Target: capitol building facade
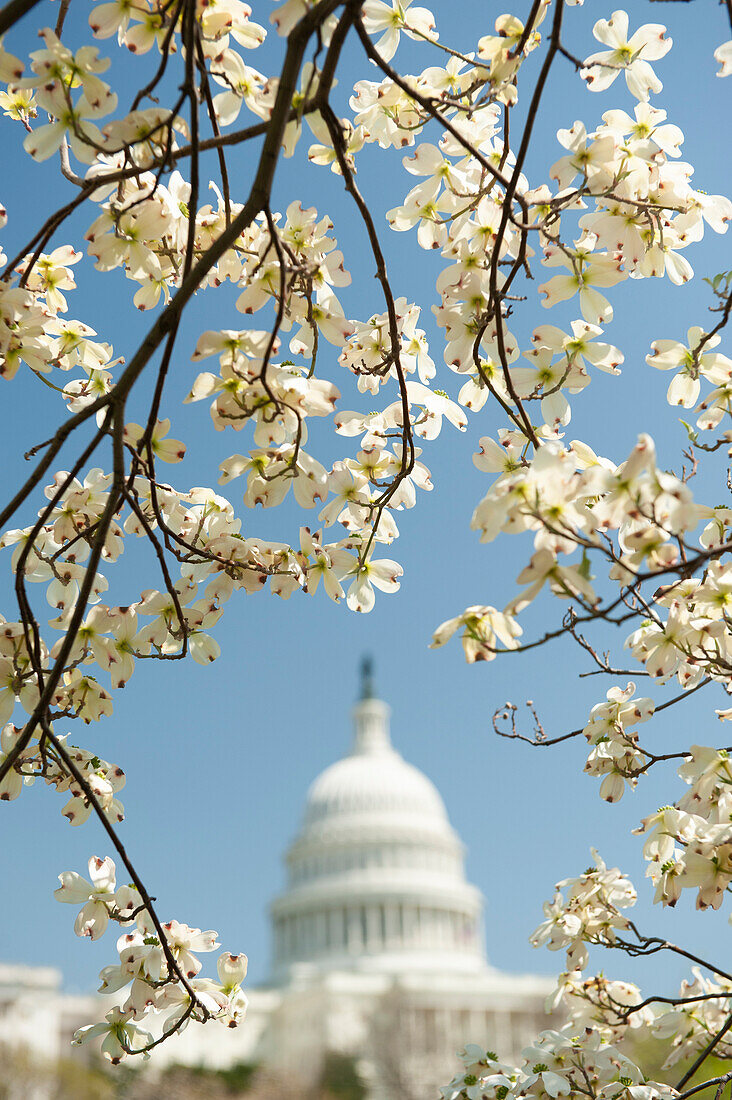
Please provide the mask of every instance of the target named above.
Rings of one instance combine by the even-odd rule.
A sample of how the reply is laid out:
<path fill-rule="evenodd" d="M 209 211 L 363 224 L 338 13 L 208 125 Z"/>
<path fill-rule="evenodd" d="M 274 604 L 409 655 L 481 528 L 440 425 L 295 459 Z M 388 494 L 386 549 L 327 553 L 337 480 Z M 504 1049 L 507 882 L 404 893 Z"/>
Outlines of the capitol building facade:
<path fill-rule="evenodd" d="M 491 1048 L 507 1061 L 548 1025 L 543 1006 L 553 984 L 549 978 L 505 973 L 488 964 L 484 947 L 482 895 L 465 877 L 463 845 L 450 824 L 442 799 L 430 779 L 403 759 L 390 742 L 388 705 L 374 697 L 368 670 L 364 673 L 362 697 L 353 710 L 354 730 L 351 751 L 316 778 L 308 791 L 301 828 L 286 854 L 287 886 L 271 905 L 273 955 L 270 981 L 250 991 L 247 1020 L 236 1030 L 194 1024 L 156 1050 L 150 1063 L 153 1070 L 173 1063 L 222 1068 L 243 1062 L 272 1066 L 303 1081 L 315 1080 L 327 1053 L 354 1055 L 373 1100 L 431 1100 L 457 1069 L 455 1053 L 467 1041 Z M 38 1028 L 21 1026 L 23 997 L 33 979 L 33 969 L 0 965 L 0 1015 L 6 1042 L 37 1042 Z M 76 1026 L 96 1017 L 100 1009 L 87 998 L 57 996 L 44 1002 L 55 1005 L 55 1018 L 42 1028 L 57 1053 Z M 37 971 L 37 979 L 53 985 L 53 972 Z"/>

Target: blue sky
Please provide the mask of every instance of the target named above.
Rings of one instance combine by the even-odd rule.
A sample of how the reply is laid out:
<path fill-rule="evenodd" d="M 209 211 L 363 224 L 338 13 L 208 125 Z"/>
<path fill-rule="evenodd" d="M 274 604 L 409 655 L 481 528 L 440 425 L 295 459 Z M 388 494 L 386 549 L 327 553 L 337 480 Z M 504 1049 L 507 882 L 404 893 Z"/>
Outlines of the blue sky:
<path fill-rule="evenodd" d="M 682 793 L 673 772 L 652 775 L 616 807 L 600 802 L 597 781 L 582 776 L 584 741 L 545 751 L 498 740 L 491 731 L 491 715 L 506 700 L 533 699 L 548 731 L 559 734 L 580 725 L 612 681 L 576 676 L 588 666 L 570 642 L 469 668 L 457 643 L 436 652 L 427 648 L 434 627 L 471 603 L 507 603 L 528 544 L 504 539 L 483 547 L 468 522 L 488 483 L 470 462 L 479 437 L 504 425 L 491 408 L 472 418 L 464 436 L 446 426 L 440 439 L 424 449 L 436 488 L 398 518 L 401 536 L 388 553 L 405 567 L 400 593 L 379 597 L 373 613 L 359 617 L 319 596 L 282 601 L 266 593 L 231 600 L 216 633 L 223 653 L 214 665 L 140 663 L 126 690 L 116 694 L 114 716 L 78 739 L 127 771 L 123 837 L 163 916 L 218 930 L 224 946 L 249 954 L 252 981 L 265 979 L 269 954 L 267 903 L 285 882 L 280 858 L 298 825 L 307 786 L 319 771 L 347 750 L 360 655 L 374 654 L 378 692 L 393 708 L 393 740 L 401 752 L 436 782 L 467 849 L 468 875 L 485 892 L 488 956 L 505 970 L 558 971 L 564 959 L 531 949 L 527 941 L 557 880 L 585 869 L 594 843 L 609 864 L 622 866 L 639 886 L 638 924 L 701 953 L 720 955 L 729 935 L 725 914 L 695 915 L 689 896 L 671 914 L 650 906 L 638 840 L 629 833 L 642 817 Z M 643 429 L 655 434 L 663 462 L 676 464 L 685 434 L 663 400 L 668 378 L 644 364 L 653 338 L 682 338 L 690 324 L 705 324 L 708 299 L 701 277 L 730 266 L 728 240 L 710 234 L 687 252 L 697 276 L 685 289 L 649 280 L 621 285 L 607 338 L 626 353 L 622 377 L 599 374 L 576 401 L 568 438 L 584 438 L 598 451 L 620 461 Z M 63 800 L 39 785 L 2 808 L 3 960 L 60 966 L 68 990 L 93 989 L 99 968 L 115 960 L 112 934 L 95 945 L 73 937 L 73 908 L 59 906 L 51 896 L 60 870 L 83 870 L 89 854 L 109 855 L 109 846 L 94 822 L 72 830 L 60 816 Z M 722 8 L 711 0 L 666 4 L 631 0 L 630 23 L 666 21 L 676 47 L 655 67 L 666 87 L 654 100 L 685 133 L 684 158 L 696 166 L 695 184 L 711 193 L 723 192 L 730 176 L 729 142 L 723 131 L 725 83 L 716 79 L 712 50 L 729 35 Z M 188 359 L 200 331 L 212 327 L 241 327 L 232 292 L 199 295 L 181 332 L 166 399 L 174 433 L 188 444 L 189 460 L 169 474 L 175 485 L 215 484 L 220 459 L 246 445 L 242 437 L 212 433 L 206 405 L 180 405 L 198 369 Z M 336 176 L 303 163 L 306 143 L 278 177 L 275 203 L 283 209 L 295 197 L 330 214 L 355 285 L 341 297 L 348 315 L 363 318 L 380 306 L 362 237 Z M 537 185 L 562 153 L 555 131 L 579 118 L 592 130 L 606 109 L 634 104 L 619 80 L 608 93 L 593 96 L 576 80 L 569 63 L 556 64 L 527 172 Z M 21 130 L 2 119 L 0 143 L 14 169 L 0 181 L 0 198 L 11 216 L 4 250 L 12 254 L 28 229 L 68 196 L 55 165 L 33 166 L 20 156 Z M 87 320 L 126 357 L 150 322 L 133 311 L 134 284 L 117 275 L 100 278 L 86 260 L 79 267 L 69 315 Z M 54 396 L 31 377 L 2 386 L 5 430 L 0 442 L 5 496 L 24 468 L 22 452 L 48 435 L 60 408 Z M 440 336 L 430 318 L 440 260 L 419 250 L 414 234 L 392 234 L 381 224 L 394 291 L 421 305 L 441 385 L 455 396 L 460 383 L 442 364 Z M 721 736 L 712 708 L 725 705 L 719 696 L 692 698 L 646 727 L 649 744 L 670 750 Z M 401 169 L 399 152 L 368 148 L 359 162 L 360 186 L 380 219 L 415 182 Z M 432 4 L 443 39 L 463 50 L 473 49 L 505 5 L 465 0 L 458 6 L 437 0 Z M 667 989 L 684 971 L 661 956 L 645 962 L 597 954 L 594 966 Z M 155 583 L 152 562 L 132 547 L 109 576 L 117 601 L 127 603 Z M 594 50 L 591 23 L 613 8 L 592 0 L 567 12 L 566 45 L 584 57 Z M 287 508 L 249 514 L 242 509 L 245 532 L 293 541 L 303 514 Z M 525 347 L 533 326 L 571 320 L 571 310 L 546 312 L 533 301 L 518 309 L 512 327 Z M 407 43 L 396 58 L 407 72 L 440 62 L 429 50 Z M 1 611 L 13 618 L 9 555 L 0 560 Z M 366 407 L 349 388 L 329 346 L 331 376 L 344 391 L 343 408 Z M 281 45 L 274 34 L 252 63 L 274 72 Z M 562 607 L 541 604 L 527 620 L 527 631 L 560 618 Z M 724 461 L 710 484 L 711 504 L 726 499 Z M 350 77 L 375 77 L 353 50 L 343 71 Z M 248 179 L 251 153 L 232 153 L 233 178 Z M 43 3 L 30 16 L 37 27 L 55 21 L 55 8 Z M 88 216 L 54 242 L 78 241 Z M 266 25 L 271 5 L 259 0 L 253 15 Z M 7 39 L 9 49 L 20 50 L 24 34 Z M 137 80 L 138 69 L 126 63 L 124 80 Z M 316 438 L 330 459 L 332 446 L 321 433 Z M 240 507 L 240 491 L 234 482 L 228 495 Z M 604 644 L 620 646 L 624 636 L 614 634 Z M 70 22 L 70 42 L 82 29 Z M 351 89 L 344 74 L 339 93 Z"/>

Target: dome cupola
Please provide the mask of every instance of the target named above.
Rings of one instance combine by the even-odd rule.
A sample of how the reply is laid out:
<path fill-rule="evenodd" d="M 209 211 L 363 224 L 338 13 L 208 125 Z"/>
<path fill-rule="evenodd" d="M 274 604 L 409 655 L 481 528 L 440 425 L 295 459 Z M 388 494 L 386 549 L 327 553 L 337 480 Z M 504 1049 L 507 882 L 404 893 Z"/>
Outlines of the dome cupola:
<path fill-rule="evenodd" d="M 375 696 L 370 661 L 363 662 L 361 696 L 353 711 L 354 731 L 351 752 L 316 777 L 307 795 L 302 827 L 287 853 L 288 888 L 272 905 L 275 980 L 287 980 L 299 969 L 364 969 L 391 972 L 422 970 L 474 970 L 486 967 L 482 943 L 482 901 L 479 891 L 465 881 L 462 845 L 449 822 L 443 802 L 434 784 L 419 770 L 405 761 L 390 743 L 389 707 Z"/>

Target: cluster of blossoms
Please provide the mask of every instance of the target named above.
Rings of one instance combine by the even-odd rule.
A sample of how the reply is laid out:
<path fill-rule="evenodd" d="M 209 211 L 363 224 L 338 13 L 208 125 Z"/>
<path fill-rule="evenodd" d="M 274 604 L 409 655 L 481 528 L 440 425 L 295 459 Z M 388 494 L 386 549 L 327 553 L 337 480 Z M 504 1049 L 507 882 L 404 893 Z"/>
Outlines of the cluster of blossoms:
<path fill-rule="evenodd" d="M 732 808 L 732 768 L 727 750 L 695 745 L 677 771 L 690 788 L 676 804 L 662 807 L 655 813 L 644 818 L 637 832 L 647 836 L 643 851 L 648 864 L 647 873 L 655 887 L 655 900 L 667 906 L 674 906 L 685 889 L 695 890 L 697 909 L 720 908 L 732 878 L 732 832 L 729 825 Z"/>
<path fill-rule="evenodd" d="M 721 337 L 717 334 L 707 334 L 698 326 L 693 326 L 687 331 L 688 344 L 671 340 L 658 340 L 653 342 L 651 354 L 646 357 L 647 363 L 661 370 L 678 370 L 668 388 L 667 399 L 669 404 L 691 408 L 697 403 L 701 389 L 701 378 L 712 383 L 715 388 L 698 406 L 699 416 L 697 426 L 701 431 L 713 430 L 721 423 L 727 410 L 723 395 L 732 381 L 732 360 L 720 353 L 710 351 L 721 343 Z"/>
<path fill-rule="evenodd" d="M 616 868 L 608 869 L 597 852 L 593 850 L 594 865 L 577 878 L 564 880 L 558 883 L 553 901 L 544 903 L 545 919 L 532 935 L 531 941 L 534 946 L 545 945 L 551 950 L 566 950 L 567 970 L 584 970 L 588 960 L 587 943 L 614 945 L 618 932 L 625 933 L 631 928 L 631 921 L 620 911 L 636 905 L 637 895 L 631 881 Z M 567 889 L 566 896 L 561 892 Z"/>
<path fill-rule="evenodd" d="M 605 1100 L 669 1100 L 678 1094 L 669 1085 L 646 1079 L 641 1069 L 621 1051 L 592 1028 L 576 1033 L 568 1026 L 558 1031 L 548 1030 L 541 1033 L 534 1044 L 523 1051 L 521 1066 L 513 1067 L 500 1063 L 495 1052 L 469 1044 L 460 1055 L 465 1067 L 441 1093 L 443 1100 L 520 1100 L 531 1098 L 542 1100 L 559 1097 L 596 1096 Z"/>
<path fill-rule="evenodd" d="M 633 1039 L 656 1023 L 657 1017 L 654 1007 L 644 1001 L 639 987 L 631 982 L 609 979 L 602 973 L 586 978 L 580 970 L 572 970 L 560 974 L 555 991 L 547 1002 L 547 1010 L 559 1011 L 566 1015 L 569 1028 L 576 1034 L 588 1029 L 599 1035 L 607 1042 L 622 1045 L 627 1038 Z"/>
<path fill-rule="evenodd" d="M 724 1025 L 729 1013 L 729 1001 L 732 994 L 732 981 L 718 976 L 704 977 L 698 967 L 692 967 L 693 980 L 682 981 L 679 992 L 679 1003 L 658 1014 L 652 1025 L 653 1035 L 670 1043 L 670 1051 L 665 1061 L 664 1069 L 684 1061 L 704 1050 L 713 1038 L 724 1030 Z M 732 1046 L 723 1033 L 715 1050 L 715 1056 L 725 1060 L 732 1059 Z"/>
<path fill-rule="evenodd" d="M 436 629 L 433 647 L 459 633 L 469 663 L 524 647 L 521 612 L 546 593 L 571 604 L 564 623 L 635 620 L 626 644 L 641 674 L 688 691 L 712 682 L 731 688 L 732 509 L 697 503 L 686 474 L 664 470 L 647 433 L 620 463 L 564 437 L 573 399 L 598 372 L 617 377 L 626 357 L 604 334 L 614 315 L 607 293 L 628 279 L 664 278 L 679 286 L 694 275 L 686 252 L 710 229 L 725 232 L 732 202 L 692 186 L 693 167 L 681 160 L 682 132 L 650 98 L 663 90 L 654 66 L 673 45 L 659 23 L 632 29 L 623 10 L 597 21 L 592 32 L 602 48 L 574 65 L 593 94 L 615 89 L 622 74 L 633 108 L 606 110 L 596 125 L 576 120 L 557 132 L 561 153 L 543 182 L 527 178 L 525 147 L 509 148 L 509 123 L 524 60 L 537 49 L 559 57 L 562 10 L 583 0 L 539 0 L 527 22 L 503 13 L 467 54 L 447 48 L 439 63 L 402 76 L 389 65 L 404 37 L 425 51 L 442 49 L 434 14 L 410 1 L 285 0 L 269 17 L 288 44 L 281 74 L 268 77 L 246 61 L 267 34 L 242 0 L 167 4 L 152 0 L 114 0 L 92 6 L 91 33 L 134 54 L 161 53 L 158 75 L 125 109 L 103 75 L 111 68 L 96 47 L 64 44 L 64 13 L 25 63 L 0 45 L 1 109 L 24 130 L 23 148 L 37 162 L 58 155 L 64 177 L 92 207 L 83 251 L 52 241 L 68 213 L 51 220 L 12 260 L 0 252 L 0 375 L 6 381 L 32 374 L 59 393 L 74 426 L 97 424 L 96 444 L 112 440 L 110 466 L 50 466 L 65 436 L 63 429 L 32 483 L 46 486 L 36 522 L 0 533 L 0 548 L 11 548 L 19 612 L 0 621 L 0 800 L 11 801 L 38 778 L 66 797 L 62 812 L 76 826 L 95 813 L 114 826 L 122 820 L 123 771 L 55 730 L 105 719 L 141 660 L 216 660 L 220 646 L 211 634 L 234 592 L 317 593 L 364 613 L 400 585 L 401 565 L 380 553 L 400 535 L 396 517 L 433 485 L 416 440 L 434 441 L 446 421 L 460 432 L 493 399 L 503 426 L 481 438 L 474 465 L 492 480 L 471 521 L 484 543 L 501 533 L 530 534 L 532 549 L 517 578 L 520 590 L 503 608 L 476 603 Z M 616 1047 L 630 1027 L 674 1035 L 674 1059 L 699 1051 L 718 1027 L 728 987 L 697 975 L 673 1010 L 651 1011 L 631 983 L 584 977 L 589 945 L 620 946 L 637 932 L 624 912 L 637 899 L 630 880 L 595 857 L 595 867 L 560 886 L 532 940 L 568 954 L 554 1003 L 567 1011 L 570 1027 L 541 1035 L 522 1067 L 504 1067 L 491 1052 L 466 1049 L 465 1069 L 443 1093 L 447 1100 L 588 1094 L 607 1100 L 665 1100 L 673 1091 L 652 1081 Z M 108 1059 L 143 1052 L 191 1019 L 236 1024 L 244 1014 L 245 957 L 223 954 L 217 980 L 201 979 L 197 953 L 216 950 L 215 934 L 160 920 L 137 888 L 116 885 L 114 863 L 94 857 L 88 880 L 64 873 L 58 899 L 82 904 L 75 931 L 96 940 L 112 920 L 123 926 L 116 963 L 102 970 L 102 992 L 129 991 L 103 1022 L 81 1030 L 77 1041 L 100 1036 Z M 231 502 L 212 488 L 169 484 L 158 475 L 161 462 L 180 469 L 187 452 L 160 406 L 182 309 L 194 290 L 208 292 L 229 283 L 237 312 L 260 327 L 201 328 L 190 357 L 209 366 L 175 395 L 187 403 L 207 402 L 215 431 L 241 432 L 242 449 L 219 462 L 219 486 L 238 480 L 244 509 L 296 506 L 317 517 L 280 541 L 255 535 Z M 678 772 L 690 788 L 680 802 L 644 819 L 645 852 L 657 900 L 672 906 L 685 886 L 698 890 L 698 906 L 718 908 L 732 879 L 731 776 L 726 750 L 692 746 Z M 703 453 L 732 448 L 732 361 L 718 350 L 729 309 L 729 278 L 711 281 L 722 320 L 713 330 L 690 327 L 686 343 L 665 337 L 652 342 L 647 364 L 674 372 L 667 403 L 698 413 L 688 441 Z M 455 400 L 442 386 L 421 306 L 392 292 L 377 229 L 354 180 L 359 161 L 368 146 L 400 150 L 412 184 L 402 202 L 383 212 L 391 231 L 414 234 L 439 270 L 432 310 Z M 272 209 L 272 183 L 278 155 L 291 157 L 309 129 L 308 161 L 340 176 L 363 224 L 381 297 L 351 317 L 350 276 L 329 216 L 296 200 Z M 639 745 L 637 730 L 659 707 L 630 685 L 610 688 L 581 731 L 591 746 L 585 771 L 601 779 L 600 796 L 615 803 L 659 757 Z M 158 312 L 147 341 L 126 364 L 89 324 L 67 317 L 80 263 L 100 273 L 124 273 L 136 309 Z M 138 538 L 152 544 L 164 579 L 115 605 L 104 572 Z M 357 79 L 341 119 L 330 102 L 341 47 L 354 25 L 376 79 Z M 525 341 L 508 329 L 508 318 L 542 268 L 542 307 L 566 304 L 567 322 L 536 325 Z M 232 196 L 224 149 L 263 134 L 265 140 L 249 198 Z M 149 355 L 168 339 L 147 422 L 128 421 L 126 400 Z M 202 202 L 199 154 L 215 150 L 220 159 L 213 200 Z M 159 82 L 175 52 L 184 66 L 179 93 L 167 107 Z M 318 458 L 323 424 L 331 424 L 347 452 Z M 47 629 L 31 605 L 30 584 L 42 584 L 52 614 Z M 724 76 L 731 70 L 729 42 L 715 52 Z M 212 137 L 200 144 L 204 105 Z M 248 111 L 254 125 L 234 131 Z"/>
<path fill-rule="evenodd" d="M 647 942 L 621 910 L 634 905 L 637 897 L 631 882 L 617 869 L 609 870 L 593 850 L 596 865 L 582 875 L 559 883 L 553 901 L 544 904 L 545 919 L 531 938 L 534 946 L 545 945 L 551 950 L 567 949 L 567 970 L 559 976 L 554 994 L 547 1000 L 547 1011 L 560 1012 L 566 1020 L 565 1034 L 592 1036 L 594 1042 L 616 1046 L 621 1051 L 632 1049 L 641 1035 L 669 1044 L 663 1070 L 699 1054 L 713 1041 L 716 1056 L 723 1059 L 732 1058 L 732 1048 L 725 1038 L 732 981 L 715 973 L 704 977 L 699 967 L 692 967 L 692 980 L 682 980 L 677 997 L 644 998 L 637 984 L 608 978 L 602 973 L 588 977 L 583 974 L 589 960 L 587 945 L 626 948 L 627 944 L 637 954 Z M 653 1082 L 643 1082 L 649 1091 L 637 1094 L 647 1100 L 655 1086 Z M 549 1096 L 567 1094 L 564 1089 L 547 1087 Z M 485 1092 L 475 1091 L 476 1098 L 497 1095 L 487 1088 Z M 665 1094 L 676 1095 L 676 1089 Z M 445 1093 L 449 1097 L 462 1095 Z"/>
<path fill-rule="evenodd" d="M 594 776 L 604 776 L 600 789 L 600 796 L 608 802 L 616 802 L 622 797 L 626 783 L 633 789 L 637 783 L 637 775 L 648 759 L 639 747 L 637 734 L 632 727 L 651 718 L 655 709 L 653 701 L 648 698 L 633 699 L 636 684 L 629 683 L 626 689 L 612 688 L 607 692 L 607 702 L 598 704 L 592 708 L 589 721 L 583 732 L 589 743 L 593 746 L 585 767 L 586 772 Z"/>
<path fill-rule="evenodd" d="M 246 1015 L 247 999 L 241 988 L 247 969 L 246 956 L 222 953 L 217 960 L 218 980 L 197 977 L 203 965 L 196 955 L 218 949 L 217 933 L 195 929 L 174 919 L 157 927 L 135 886 L 116 885 L 116 867 L 110 857 L 89 859 L 89 880 L 75 872 L 66 872 L 59 876 L 61 885 L 54 893 L 58 901 L 82 906 L 73 925 L 76 935 L 96 940 L 105 933 L 111 920 L 125 929 L 116 942 L 120 963 L 104 967 L 100 974 L 100 993 L 114 995 L 129 987 L 125 1000 L 109 1010 L 103 1023 L 81 1027 L 74 1037 L 75 1044 L 102 1036 L 102 1055 L 115 1065 L 131 1053 L 144 1053 L 156 1040 L 143 1024 L 155 1028 L 158 1042 L 163 1035 L 186 1026 L 191 1019 L 202 1022 L 212 1018 L 229 1027 L 236 1027 Z"/>
<path fill-rule="evenodd" d="M 619 466 L 599 457 L 579 440 L 566 445 L 556 436 L 545 440 L 531 458 L 521 456 L 521 442 L 517 432 L 503 432 L 500 444 L 484 438 L 481 453 L 475 460 L 480 469 L 502 471 L 474 512 L 471 525 L 481 533 L 481 541 L 490 542 L 500 533 L 532 532 L 534 552 L 527 567 L 519 574 L 518 583 L 528 586 L 505 607 L 505 615 L 514 616 L 533 601 L 546 584 L 558 598 L 574 600 L 588 611 L 600 605 L 601 597 L 588 578 L 587 553 L 605 558 L 608 579 L 630 589 L 644 570 L 662 575 L 682 560 L 689 532 L 705 522 L 699 544 L 705 549 L 722 519 L 714 508 L 698 505 L 684 480 L 658 467 L 653 440 L 643 435 L 627 459 Z M 711 561 L 703 582 L 697 585 L 671 584 L 659 591 L 653 602 L 672 615 L 687 614 L 697 633 L 690 628 L 688 636 L 664 627 L 660 611 L 628 639 L 628 645 L 646 666 L 648 672 L 662 682 L 677 671 L 681 682 L 698 681 L 698 672 L 692 668 L 694 655 L 708 652 L 704 645 L 709 631 L 716 637 L 720 628 L 710 625 L 720 617 L 713 605 L 719 564 Z M 693 597 L 697 587 L 704 595 L 703 614 L 695 615 Z M 579 561 L 567 561 L 573 555 L 579 555 Z"/>

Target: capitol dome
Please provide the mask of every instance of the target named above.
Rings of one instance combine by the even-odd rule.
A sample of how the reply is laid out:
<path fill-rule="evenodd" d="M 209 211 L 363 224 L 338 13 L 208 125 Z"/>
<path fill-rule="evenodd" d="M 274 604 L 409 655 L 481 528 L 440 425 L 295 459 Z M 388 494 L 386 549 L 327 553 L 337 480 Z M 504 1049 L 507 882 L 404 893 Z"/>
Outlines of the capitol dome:
<path fill-rule="evenodd" d="M 367 743 L 362 727 L 369 721 L 384 731 L 389 709 L 377 699 L 360 703 L 355 712 L 357 731 L 351 754 L 328 767 L 312 784 L 307 796 L 304 817 L 304 830 L 314 831 L 320 823 L 325 823 L 327 830 L 341 826 L 355 814 L 363 824 L 364 815 L 372 819 L 375 814 L 384 824 L 384 815 L 410 818 L 412 824 L 442 835 L 452 835 L 443 802 L 434 784 L 419 770 L 405 761 L 393 748 L 383 734 L 381 743 L 375 740 Z"/>
<path fill-rule="evenodd" d="M 360 700 L 353 710 L 354 732 L 351 753 L 322 771 L 308 790 L 301 830 L 287 852 L 288 883 L 286 891 L 272 904 L 275 982 L 287 982 L 296 974 L 318 970 L 356 969 L 383 972 L 478 972 L 486 968 L 482 939 L 482 899 L 479 891 L 465 880 L 463 846 L 449 822 L 442 798 L 432 782 L 393 748 L 389 733 L 389 707 L 374 696 L 367 666 Z"/>

